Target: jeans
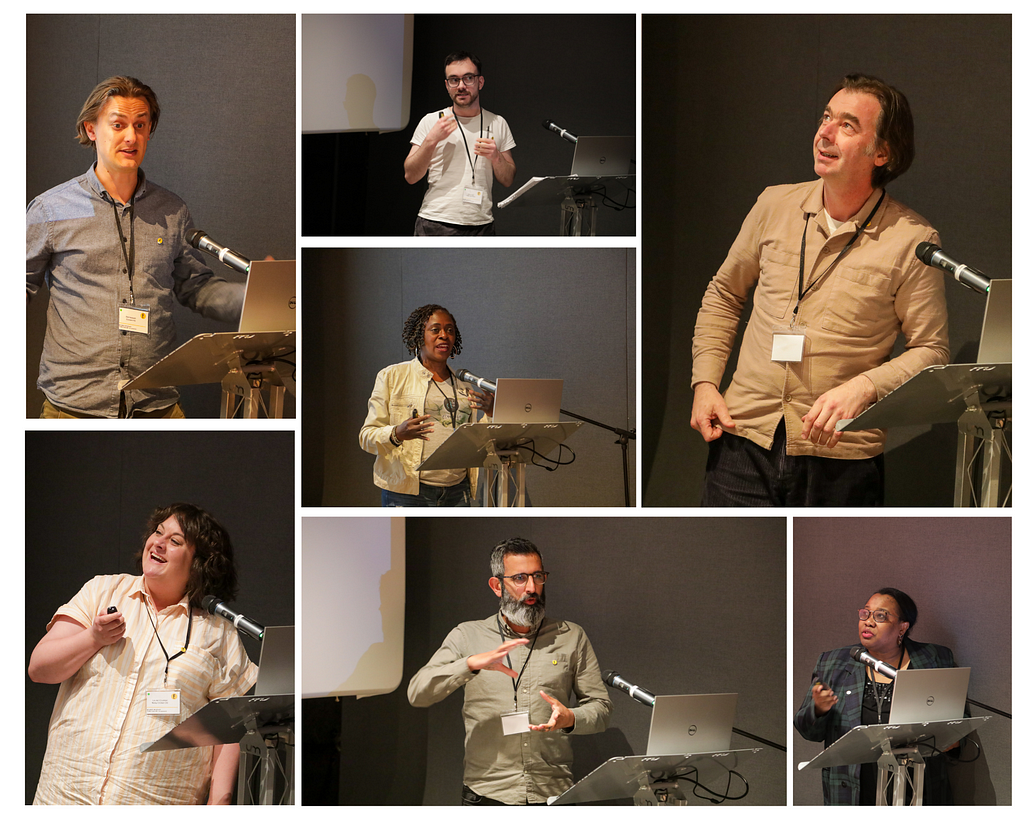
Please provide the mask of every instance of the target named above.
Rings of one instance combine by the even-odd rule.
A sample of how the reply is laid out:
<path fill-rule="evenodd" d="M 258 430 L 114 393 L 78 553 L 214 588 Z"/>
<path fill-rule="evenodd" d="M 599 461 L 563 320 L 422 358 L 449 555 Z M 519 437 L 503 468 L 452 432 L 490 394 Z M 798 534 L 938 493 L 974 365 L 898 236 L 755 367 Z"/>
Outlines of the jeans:
<path fill-rule="evenodd" d="M 447 487 L 430 485 L 421 481 L 419 494 L 415 495 L 393 492 L 382 488 L 382 507 L 470 507 L 470 483 L 467 475 L 459 484 Z"/>
<path fill-rule="evenodd" d="M 701 507 L 823 507 L 846 506 L 875 507 L 884 505 L 884 455 L 865 459 L 847 460 L 808 455 L 790 456 L 786 454 L 786 434 L 784 421 L 780 421 L 775 433 L 771 450 L 766 451 L 742 436 L 724 434 L 710 445 Z"/>

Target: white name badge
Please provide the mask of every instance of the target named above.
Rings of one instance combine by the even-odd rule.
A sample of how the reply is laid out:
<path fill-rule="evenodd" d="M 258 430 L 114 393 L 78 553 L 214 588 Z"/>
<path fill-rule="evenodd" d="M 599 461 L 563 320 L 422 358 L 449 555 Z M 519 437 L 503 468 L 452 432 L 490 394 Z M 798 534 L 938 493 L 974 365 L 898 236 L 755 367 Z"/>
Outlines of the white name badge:
<path fill-rule="evenodd" d="M 502 713 L 501 716 L 503 731 L 505 736 L 526 733 L 530 731 L 529 710 L 518 710 Z"/>
<path fill-rule="evenodd" d="M 149 335 L 149 322 L 150 312 L 147 307 L 138 308 L 123 305 L 118 307 L 118 326 L 120 330 L 130 332 L 140 333 Z"/>
<path fill-rule="evenodd" d="M 147 715 L 181 715 L 180 707 L 181 703 L 180 690 L 174 689 L 162 690 L 151 690 L 146 692 L 146 701 Z"/>
<path fill-rule="evenodd" d="M 483 190 L 479 189 L 469 188 L 464 188 L 463 197 L 463 202 L 479 205 L 482 205 Z"/>
<path fill-rule="evenodd" d="M 804 327 L 800 325 L 791 325 L 786 327 L 776 326 L 773 330 L 773 339 L 771 360 L 777 362 L 801 362 L 805 346 L 806 332 Z"/>

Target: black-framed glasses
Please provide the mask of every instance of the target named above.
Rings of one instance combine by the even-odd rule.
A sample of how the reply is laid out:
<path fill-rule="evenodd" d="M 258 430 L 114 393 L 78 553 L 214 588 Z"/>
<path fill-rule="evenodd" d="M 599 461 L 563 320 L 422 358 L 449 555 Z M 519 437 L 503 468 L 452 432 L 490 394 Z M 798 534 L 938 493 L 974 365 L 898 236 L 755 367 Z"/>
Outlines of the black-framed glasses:
<path fill-rule="evenodd" d="M 446 77 L 446 82 L 449 87 L 455 88 L 461 83 L 465 83 L 465 85 L 470 86 L 475 84 L 481 75 L 475 74 L 470 74 L 460 77 Z"/>
<path fill-rule="evenodd" d="M 864 622 L 870 617 L 877 623 L 882 623 L 887 622 L 890 618 L 894 621 L 898 620 L 895 615 L 883 610 L 876 610 L 872 611 L 866 608 L 863 608 L 858 611 L 859 619 Z"/>
<path fill-rule="evenodd" d="M 539 571 L 531 574 L 522 573 L 511 575 L 495 575 L 496 578 L 510 580 L 514 586 L 521 588 L 527 584 L 529 578 L 532 578 L 538 587 L 545 584 L 550 573 L 546 571 Z"/>

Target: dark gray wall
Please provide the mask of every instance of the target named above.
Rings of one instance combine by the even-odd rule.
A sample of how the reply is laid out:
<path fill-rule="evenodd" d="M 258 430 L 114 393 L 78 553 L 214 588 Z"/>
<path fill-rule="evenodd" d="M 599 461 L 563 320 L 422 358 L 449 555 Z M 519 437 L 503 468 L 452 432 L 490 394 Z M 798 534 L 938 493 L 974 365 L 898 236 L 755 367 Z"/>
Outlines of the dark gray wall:
<path fill-rule="evenodd" d="M 23 669 L 56 609 L 72 598 L 86 581 L 99 574 L 138 573 L 134 558 L 143 543 L 146 521 L 155 508 L 179 501 L 193 503 L 207 510 L 230 532 L 239 578 L 238 610 L 267 625 L 294 625 L 294 435 L 289 433 L 28 432 L 25 437 L 25 648 Z M 31 683 L 25 674 L 25 798 L 31 802 L 38 779 L 57 686 Z M 247 638 L 242 640 L 254 662 L 259 660 L 258 645 Z"/>
<path fill-rule="evenodd" d="M 359 449 L 358 437 L 377 372 L 387 366 L 410 358 L 400 338 L 406 317 L 421 304 L 440 303 L 453 312 L 463 338 L 463 353 L 451 363 L 486 377 L 564 378 L 562 408 L 617 428 L 635 428 L 635 273 L 633 249 L 504 249 L 384 249 L 346 250 L 304 249 L 303 254 L 303 501 L 306 506 L 380 506 L 380 493 L 372 481 L 373 456 Z M 614 433 L 586 424 L 566 442 L 576 454 L 575 462 L 550 473 L 538 467 L 528 467 L 529 498 L 537 506 L 620 506 L 624 504 L 622 456 Z M 635 504 L 635 442 L 629 443 L 630 499 Z"/>
<path fill-rule="evenodd" d="M 541 126 L 548 119 L 577 135 L 636 135 L 635 75 L 636 69 L 636 15 L 511 15 L 458 13 L 450 15 L 415 15 L 410 122 L 404 131 L 385 134 L 303 135 L 303 235 L 410 235 L 426 188 L 425 180 L 411 186 L 403 180 L 403 162 L 411 147 L 409 140 L 422 116 L 452 104 L 443 85 L 445 56 L 456 51 L 471 51 L 482 61 L 486 82 L 480 98 L 485 108 L 506 118 L 515 139 L 516 179 L 510 189 L 495 182 L 493 190 L 495 204 L 533 177 L 569 174 L 574 146 Z M 500 235 L 555 235 L 559 230 L 558 204 L 494 210 L 495 227 Z M 628 210 L 599 209 L 598 230 L 602 236 L 634 236 L 636 193 L 629 195 Z"/>
<path fill-rule="evenodd" d="M 1010 518 L 798 518 L 793 521 L 793 709 L 800 708 L 815 664 L 821 652 L 858 643 L 856 612 L 878 588 L 895 587 L 912 596 L 920 614 L 911 637 L 916 640 L 950 647 L 959 666 L 972 667 L 968 698 L 1012 714 L 1011 614 L 1012 609 Z M 993 716 L 973 736 L 982 748 L 979 760 L 950 767 L 956 805 L 1011 805 L 1011 721 L 974 705 L 971 716 Z M 813 758 L 823 747 L 805 740 L 792 729 L 794 805 L 822 805 L 820 770 L 796 771 L 796 764 Z M 961 759 L 972 759 L 978 751 L 968 742 Z"/>
<path fill-rule="evenodd" d="M 720 266 L 747 213 L 765 186 L 812 180 L 811 147 L 818 117 L 842 76 L 855 71 L 880 76 L 905 92 L 914 111 L 917 155 L 911 171 L 888 187 L 889 193 L 923 215 L 938 229 L 947 252 L 996 278 L 1010 278 L 1011 196 L 1011 37 L 1009 16 L 643 16 L 643 99 L 646 116 L 645 148 L 662 159 L 644 186 L 643 285 L 644 416 L 643 503 L 654 507 L 698 504 L 708 446 L 689 426 L 691 406 L 691 346 L 694 322 L 706 285 Z M 956 438 L 955 425 L 891 429 L 886 453 L 886 505 L 945 506 L 952 505 Z M 947 287 L 952 361 L 975 362 L 985 298 L 949 280 Z"/>
<path fill-rule="evenodd" d="M 188 205 L 198 229 L 250 258 L 296 259 L 295 222 L 296 139 L 295 15 L 28 15 L 27 20 L 27 81 L 26 202 L 48 189 L 87 171 L 95 152 L 78 144 L 74 125 L 86 97 L 99 81 L 116 74 L 134 75 L 153 88 L 161 105 L 161 116 L 143 166 L 149 180 L 178 194 Z M 38 417 L 43 396 L 35 387 L 46 317 L 46 296 L 41 292 L 29 308 L 26 366 L 26 417 Z M 182 407 L 190 417 L 218 417 L 220 385 L 183 388 Z M 237 327 L 209 321 L 176 304 L 174 312 L 180 344 L 198 333 L 233 330 Z M 236 282 L 243 279 L 213 257 L 205 257 L 214 272 Z"/>
<path fill-rule="evenodd" d="M 492 616 L 497 603 L 487 584 L 489 549 L 502 539 L 520 535 L 539 545 L 551 575 L 547 592 L 550 615 L 583 625 L 605 670 L 614 670 L 657 694 L 739 692 L 736 727 L 785 746 L 787 734 L 785 650 L 788 619 L 786 607 L 786 522 L 782 519 L 531 518 L 519 520 L 407 518 L 407 596 L 403 684 L 392 694 L 362 699 L 304 700 L 304 804 L 458 805 L 462 776 L 464 733 L 459 692 L 428 709 L 413 709 L 407 701 L 407 683 L 457 623 Z M 619 692 L 609 692 L 614 706 L 611 727 L 604 733 L 573 738 L 576 780 L 610 757 L 645 752 L 651 710 Z M 765 747 L 740 767 L 751 788 L 742 805 L 780 805 L 786 802 L 786 764 L 783 752 Z M 757 744 L 734 734 L 733 748 L 748 748 Z M 340 754 L 326 764 L 340 730 Z"/>

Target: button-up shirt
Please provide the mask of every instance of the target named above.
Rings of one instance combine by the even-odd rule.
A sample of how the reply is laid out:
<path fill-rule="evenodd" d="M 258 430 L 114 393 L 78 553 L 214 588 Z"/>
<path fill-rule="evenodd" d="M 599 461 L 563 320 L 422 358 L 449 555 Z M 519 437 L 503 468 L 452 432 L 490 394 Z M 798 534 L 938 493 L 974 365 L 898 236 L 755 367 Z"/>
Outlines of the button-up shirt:
<path fill-rule="evenodd" d="M 857 214 L 830 235 L 823 203 L 823 181 L 815 182 L 767 188 L 747 216 L 727 258 L 707 288 L 697 320 L 693 344 L 692 385 L 705 381 L 719 386 L 728 362 L 748 292 L 756 285 L 750 321 L 745 330 L 735 373 L 724 397 L 737 433 L 769 450 L 780 419 L 785 418 L 787 453 L 850 459 L 873 457 L 883 452 L 885 435 L 883 430 L 847 431 L 833 450 L 801 438 L 802 418 L 820 395 L 862 373 L 871 381 L 880 399 L 927 366 L 945 364 L 950 360 L 943 274 L 919 261 L 914 252 L 921 241 L 939 244 L 938 234 L 923 218 L 887 195 L 873 218 L 846 253 L 829 269 L 883 195 L 876 189 Z M 788 328 L 799 300 L 798 321 L 807 332 L 802 362 L 772 362 L 773 332 Z M 805 226 L 804 298 L 799 298 L 799 267 Z M 906 352 L 890 360 L 899 332 L 906 338 Z"/>
<path fill-rule="evenodd" d="M 46 330 L 37 386 L 56 407 L 99 417 L 118 417 L 121 386 L 176 349 L 176 336 L 172 310 L 173 299 L 210 319 L 238 323 L 245 286 L 216 277 L 184 238 L 194 225 L 185 203 L 174 194 L 147 181 L 141 170 L 134 198 L 127 204 L 118 202 L 104 188 L 92 167 L 88 172 L 36 197 L 27 208 L 27 292 L 30 298 L 46 283 L 49 289 Z M 178 400 L 175 388 L 125 392 L 127 410 L 151 411 L 172 406 Z M 148 334 L 119 329 L 119 308 L 130 306 L 146 311 L 149 323 Z M 134 231 L 134 270 L 130 281 L 125 257 L 130 258 Z"/>
<path fill-rule="evenodd" d="M 258 668 L 249 660 L 235 628 L 224 619 L 193 608 L 191 633 L 185 653 L 168 662 L 160 642 L 171 657 L 185 646 L 189 617 L 186 599 L 157 613 L 140 576 L 111 575 L 92 578 L 71 601 L 59 608 L 47 628 L 63 615 L 89 629 L 96 614 L 113 605 L 124 615 L 126 630 L 124 638 L 97 651 L 75 674 L 61 684 L 51 718 L 46 752 L 35 797 L 35 804 L 197 804 L 206 800 L 211 774 L 212 746 L 139 754 L 140 744 L 158 739 L 215 698 L 242 695 L 256 682 Z M 180 690 L 179 715 L 147 714 L 147 691 Z"/>
<path fill-rule="evenodd" d="M 572 787 L 570 734 L 590 734 L 606 730 L 612 709 L 593 648 L 582 628 L 574 623 L 546 619 L 538 630 L 522 636 L 500 628 L 497 616 L 485 620 L 463 623 L 452 630 L 431 660 L 411 679 L 407 693 L 411 704 L 420 707 L 432 706 L 460 688 L 465 688 L 463 714 L 466 729 L 464 783 L 480 795 L 508 804 L 542 803 Z M 567 707 L 575 694 L 574 726 L 568 730 L 504 735 L 500 714 L 517 708 L 529 710 L 529 723 L 539 725 L 549 722 L 552 708 L 540 695 L 541 689 Z M 466 663 L 467 657 L 496 649 L 504 640 L 526 636 L 531 642 L 511 649 L 506 659 L 519 675 L 517 697 L 510 676 L 494 671 L 471 672 Z"/>

